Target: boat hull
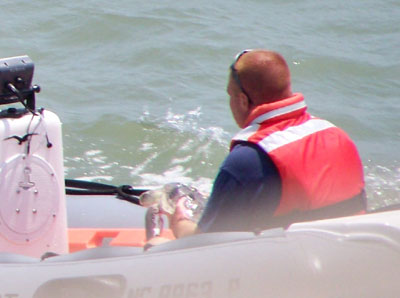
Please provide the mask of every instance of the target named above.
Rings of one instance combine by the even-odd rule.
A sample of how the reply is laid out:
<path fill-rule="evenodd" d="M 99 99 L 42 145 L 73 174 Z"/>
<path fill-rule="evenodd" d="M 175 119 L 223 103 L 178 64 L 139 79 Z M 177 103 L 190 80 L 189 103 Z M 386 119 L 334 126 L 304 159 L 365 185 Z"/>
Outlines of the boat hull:
<path fill-rule="evenodd" d="M 400 272 L 400 210 L 380 213 L 291 225 L 287 230 L 279 229 L 268 230 L 258 235 L 251 233 L 220 233 L 202 234 L 177 240 L 155 247 L 146 252 L 139 247 L 99 247 L 65 255 L 48 258 L 42 261 L 21 256 L 2 255 L 0 259 L 0 297 L 55 297 L 216 297 L 220 298 L 231 297 L 395 297 L 400 287 L 398 280 Z"/>

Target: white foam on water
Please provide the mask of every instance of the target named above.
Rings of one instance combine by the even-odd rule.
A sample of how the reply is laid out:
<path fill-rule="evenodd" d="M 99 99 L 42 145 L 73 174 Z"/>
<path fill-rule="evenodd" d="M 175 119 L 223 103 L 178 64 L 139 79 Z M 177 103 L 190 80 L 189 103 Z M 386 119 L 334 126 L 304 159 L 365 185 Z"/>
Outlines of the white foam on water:
<path fill-rule="evenodd" d="M 390 166 L 385 166 L 372 164 L 369 160 L 365 166 L 365 176 L 366 188 L 368 199 L 369 207 L 372 209 L 391 205 L 396 204 L 400 204 L 400 167 L 398 161 L 393 161 L 393 164 Z"/>
<path fill-rule="evenodd" d="M 191 159 L 192 161 L 193 156 L 190 155 L 182 158 L 175 158 L 171 160 L 171 164 L 173 165 L 178 164 L 189 162 Z"/>
<path fill-rule="evenodd" d="M 142 184 L 145 185 L 158 186 L 173 182 L 177 182 L 195 187 L 202 192 L 206 194 L 209 194 L 211 190 L 213 181 L 212 179 L 202 177 L 195 179 L 188 176 L 192 170 L 186 169 L 181 166 L 176 166 L 172 168 L 167 170 L 161 174 L 147 173 L 142 173 L 141 176 L 142 180 Z"/>
<path fill-rule="evenodd" d="M 77 177 L 74 179 L 87 181 L 89 182 L 93 182 L 101 180 L 110 181 L 114 180 L 112 176 L 108 176 L 104 175 L 105 176 L 87 176 Z"/>
<path fill-rule="evenodd" d="M 163 119 L 161 120 L 160 127 L 171 128 L 181 132 L 187 132 L 195 134 L 198 140 L 210 139 L 219 143 L 225 145 L 230 138 L 232 134 L 226 131 L 222 127 L 214 126 L 205 126 L 204 120 L 200 117 L 202 116 L 201 108 L 200 106 L 192 110 L 188 110 L 185 114 L 181 114 L 177 112 L 175 112 L 173 108 L 169 108 L 166 113 Z"/>
<path fill-rule="evenodd" d="M 130 172 L 131 176 L 142 175 L 141 173 L 145 167 L 149 164 L 160 155 L 156 152 L 154 152 L 140 164 L 135 166 Z"/>
<path fill-rule="evenodd" d="M 85 155 L 88 156 L 93 156 L 98 155 L 102 153 L 103 153 L 103 151 L 98 149 L 96 150 L 89 150 L 85 152 Z M 95 145 L 97 144 L 93 144 L 91 145 Z"/>
<path fill-rule="evenodd" d="M 139 149 L 139 150 L 144 151 L 149 151 L 153 149 L 154 149 L 154 145 L 153 143 L 149 143 L 145 142 L 146 143 L 142 143 L 140 148 Z"/>

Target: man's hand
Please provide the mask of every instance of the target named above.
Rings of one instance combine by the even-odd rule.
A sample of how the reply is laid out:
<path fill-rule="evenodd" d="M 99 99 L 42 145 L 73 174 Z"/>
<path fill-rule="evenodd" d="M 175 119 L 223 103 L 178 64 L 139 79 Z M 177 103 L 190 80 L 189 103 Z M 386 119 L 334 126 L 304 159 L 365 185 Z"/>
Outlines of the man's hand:
<path fill-rule="evenodd" d="M 166 214 L 169 221 L 169 226 L 173 233 L 175 238 L 179 238 L 192 235 L 197 233 L 197 224 L 190 219 L 189 220 L 187 209 L 185 206 L 185 198 L 181 198 L 177 203 L 175 211 L 172 215 Z M 152 247 L 158 245 L 165 243 L 171 240 L 167 238 L 157 236 L 150 239 L 144 246 L 144 250 L 146 251 Z"/>
<path fill-rule="evenodd" d="M 169 224 L 170 227 L 173 232 L 175 237 L 179 238 L 192 235 L 197 233 L 197 225 L 192 219 L 189 215 L 190 213 L 185 205 L 186 200 L 185 196 L 177 202 L 176 206 L 175 211 L 172 215 L 168 216 Z"/>

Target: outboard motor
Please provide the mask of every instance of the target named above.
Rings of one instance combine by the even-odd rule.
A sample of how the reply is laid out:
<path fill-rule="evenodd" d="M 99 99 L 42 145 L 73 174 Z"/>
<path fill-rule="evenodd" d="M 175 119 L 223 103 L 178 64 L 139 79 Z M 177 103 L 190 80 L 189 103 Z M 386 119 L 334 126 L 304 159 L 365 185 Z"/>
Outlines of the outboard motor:
<path fill-rule="evenodd" d="M 57 115 L 44 109 L 36 109 L 35 102 L 35 93 L 40 92 L 40 87 L 36 85 L 32 86 L 34 67 L 32 60 L 27 56 L 15 57 L 0 59 L 0 107 L 7 104 L 18 103 L 22 104 L 21 108 L 7 107 L 0 111 L 0 252 L 11 252 L 30 256 L 39 257 L 48 252 L 59 254 L 67 253 L 68 249 L 66 210 L 62 142 L 61 123 Z"/>

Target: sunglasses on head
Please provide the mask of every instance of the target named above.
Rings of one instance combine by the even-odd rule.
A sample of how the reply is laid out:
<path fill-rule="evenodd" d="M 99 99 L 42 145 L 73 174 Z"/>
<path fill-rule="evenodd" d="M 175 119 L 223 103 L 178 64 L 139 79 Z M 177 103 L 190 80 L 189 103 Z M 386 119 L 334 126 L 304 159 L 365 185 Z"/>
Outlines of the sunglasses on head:
<path fill-rule="evenodd" d="M 247 97 L 250 103 L 252 104 L 253 102 L 248 94 L 243 87 L 240 80 L 239 75 L 235 67 L 235 65 L 240 58 L 246 53 L 252 51 L 251 49 L 246 49 L 237 54 L 234 61 L 231 65 L 230 68 L 232 76 L 236 83 L 239 87 L 242 93 L 244 93 Z"/>

